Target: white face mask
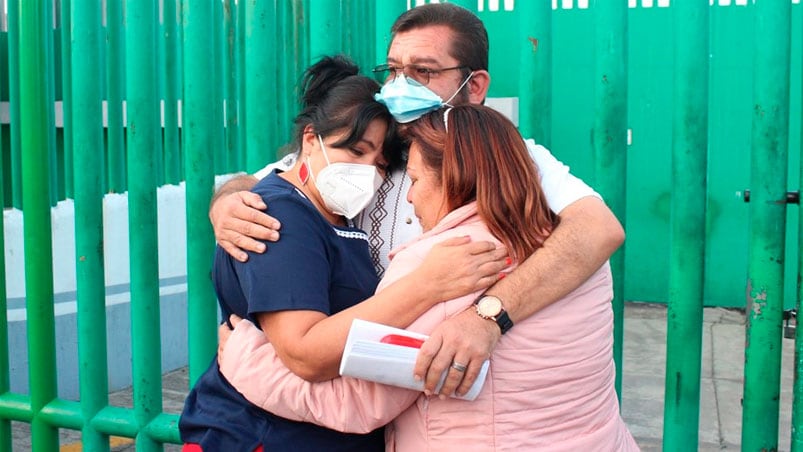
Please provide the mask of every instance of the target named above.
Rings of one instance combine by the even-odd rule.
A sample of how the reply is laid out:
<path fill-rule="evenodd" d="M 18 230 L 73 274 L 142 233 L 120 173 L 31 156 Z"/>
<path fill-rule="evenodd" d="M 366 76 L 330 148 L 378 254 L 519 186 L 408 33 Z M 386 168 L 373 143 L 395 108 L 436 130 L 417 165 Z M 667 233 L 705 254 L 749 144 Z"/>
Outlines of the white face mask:
<path fill-rule="evenodd" d="M 337 215 L 342 215 L 349 219 L 353 219 L 358 214 L 367 206 L 382 183 L 382 178 L 374 165 L 335 162 L 330 164 L 321 135 L 318 136 L 322 151 L 327 163 L 326 167 L 319 172 L 317 178 L 310 172 L 313 180 L 327 208 Z"/>

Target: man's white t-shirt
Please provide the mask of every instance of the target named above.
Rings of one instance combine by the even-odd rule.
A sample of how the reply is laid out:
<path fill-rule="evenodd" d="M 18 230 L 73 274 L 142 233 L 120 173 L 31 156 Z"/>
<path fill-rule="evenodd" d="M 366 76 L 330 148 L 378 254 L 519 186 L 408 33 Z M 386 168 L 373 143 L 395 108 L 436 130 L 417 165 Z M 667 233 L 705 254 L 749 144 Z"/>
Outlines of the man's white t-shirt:
<path fill-rule="evenodd" d="M 356 225 L 367 232 L 372 256 L 380 277 L 389 264 L 388 255 L 393 248 L 410 241 L 423 232 L 414 214 L 414 207 L 405 200 L 410 186 L 410 179 L 403 168 L 389 175 L 367 208 L 355 218 Z M 597 193 L 581 180 L 570 174 L 569 167 L 560 162 L 544 147 L 529 139 L 526 143 L 531 156 L 537 165 L 544 194 L 551 209 L 558 214 L 567 206 L 580 199 L 589 196 L 601 197 Z M 270 164 L 253 175 L 260 180 L 275 169 L 288 171 L 295 163 L 297 154 L 290 154 L 279 161 Z"/>

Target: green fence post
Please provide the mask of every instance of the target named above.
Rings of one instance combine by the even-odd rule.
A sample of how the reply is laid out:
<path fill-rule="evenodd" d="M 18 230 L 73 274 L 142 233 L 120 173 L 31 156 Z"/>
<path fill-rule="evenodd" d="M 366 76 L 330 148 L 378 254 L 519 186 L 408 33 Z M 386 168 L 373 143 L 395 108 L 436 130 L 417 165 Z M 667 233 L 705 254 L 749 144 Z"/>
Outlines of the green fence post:
<path fill-rule="evenodd" d="M 342 3 L 349 0 L 334 1 L 328 0 L 309 0 L 310 51 L 308 65 L 317 62 L 321 57 L 338 53 L 344 53 L 343 30 L 341 17 L 342 11 Z"/>
<path fill-rule="evenodd" d="M 524 137 L 534 139 L 536 143 L 549 147 L 551 143 L 552 108 L 552 14 L 551 3 L 544 1 L 528 1 L 517 4 L 516 12 L 521 30 L 519 50 L 520 66 L 519 91 L 519 129 Z"/>
<path fill-rule="evenodd" d="M 55 105 L 56 97 L 55 93 L 57 72 L 56 67 L 55 54 L 55 40 L 54 19 L 53 14 L 45 14 L 45 27 L 47 31 L 45 42 L 45 69 L 47 74 L 46 83 L 47 103 L 49 107 L 45 110 L 48 116 L 48 124 L 52 125 L 46 131 L 48 137 L 49 163 L 51 168 L 50 175 L 50 200 L 51 206 L 55 206 L 60 197 L 60 188 L 62 184 L 63 167 L 60 163 L 58 142 L 55 124 Z M 44 0 L 44 6 L 45 10 L 50 12 L 54 11 L 54 0 Z"/>
<path fill-rule="evenodd" d="M 216 331 L 217 305 L 210 277 L 215 244 L 210 223 L 207 218 L 208 210 L 214 184 L 214 151 L 209 145 L 213 138 L 213 128 L 221 126 L 216 121 L 217 115 L 209 110 L 208 96 L 216 88 L 210 75 L 213 71 L 214 62 L 209 56 L 216 42 L 210 31 L 213 26 L 213 5 L 205 0 L 184 0 L 182 12 L 184 56 L 193 64 L 184 66 L 183 127 L 182 143 L 186 162 L 186 199 L 188 279 L 188 305 L 189 357 L 190 385 L 194 384 L 206 369 L 216 350 L 217 338 L 212 332 Z M 220 109 L 220 104 L 212 107 Z"/>
<path fill-rule="evenodd" d="M 343 26 L 341 24 L 364 24 L 360 22 L 359 13 L 355 8 L 355 3 L 361 0 L 340 0 L 337 2 L 330 2 L 330 3 L 339 5 L 339 14 L 333 17 L 337 28 L 331 31 L 338 33 L 337 37 L 337 41 L 329 44 L 337 44 L 339 41 L 339 47 L 327 53 L 329 54 L 340 53 L 348 56 L 360 67 L 359 38 L 361 30 L 354 30 L 355 27 Z M 310 15 L 315 16 L 315 11 L 313 8 Z M 310 36 L 314 36 L 313 32 Z"/>
<path fill-rule="evenodd" d="M 672 173 L 671 224 L 669 290 L 667 317 L 666 369 L 664 407 L 663 450 L 695 450 L 698 443 L 705 253 L 707 178 L 708 88 L 708 49 L 709 5 L 701 2 L 680 2 L 673 6 L 675 55 Z"/>
<path fill-rule="evenodd" d="M 277 2 L 277 24 L 280 30 L 276 35 L 282 37 L 280 54 L 285 56 L 285 61 L 277 67 L 277 112 L 276 131 L 278 144 L 285 144 L 291 141 L 291 134 L 293 127 L 293 120 L 299 110 L 298 84 L 307 65 L 309 45 L 309 12 L 306 0 L 293 0 L 289 2 Z M 296 151 L 293 149 L 282 149 L 277 158 L 285 153 Z"/>
<path fill-rule="evenodd" d="M 780 373 L 782 338 L 782 322 L 788 150 L 788 133 L 790 49 L 790 2 L 774 2 L 758 2 L 753 6 L 755 15 L 754 50 L 753 122 L 752 127 L 750 224 L 748 273 L 747 284 L 747 321 L 742 428 L 742 451 L 777 450 L 780 388 Z"/>
<path fill-rule="evenodd" d="M 165 73 L 163 115 L 164 151 L 164 181 L 168 184 L 178 184 L 182 179 L 182 160 L 179 135 L 178 114 L 178 102 L 180 97 L 182 66 L 182 60 L 180 52 L 181 43 L 178 22 L 181 15 L 181 2 L 177 0 L 164 0 L 164 69 Z"/>
<path fill-rule="evenodd" d="M 310 61 L 310 34 L 311 34 L 309 17 L 310 11 L 309 0 L 293 0 L 292 20 L 294 25 L 294 51 L 295 59 L 293 63 L 292 82 L 292 91 L 287 97 L 289 107 L 291 105 L 290 114 L 287 118 L 288 122 L 287 135 L 289 139 L 292 128 L 293 120 L 300 110 L 300 102 L 299 98 L 300 90 L 299 86 L 303 74 L 307 67 L 307 62 Z"/>
<path fill-rule="evenodd" d="M 595 39 L 596 64 L 595 69 L 595 111 L 592 144 L 594 154 L 596 187 L 620 222 L 624 225 L 626 216 L 627 116 L 627 3 L 619 1 L 596 0 L 593 5 L 596 20 Z M 614 357 L 616 364 L 616 389 L 621 401 L 623 323 L 624 311 L 624 246 L 610 258 L 614 290 L 613 308 L 614 316 Z"/>
<path fill-rule="evenodd" d="M 362 74 L 371 74 L 371 70 L 377 63 L 374 55 L 375 47 L 373 41 L 375 34 L 375 14 L 376 2 L 372 0 L 341 0 L 340 5 L 340 24 L 360 24 L 356 27 L 352 26 L 340 27 L 340 48 L 334 52 L 348 54 L 359 67 Z"/>
<path fill-rule="evenodd" d="M 803 251 L 800 250 L 803 246 L 803 201 L 798 200 L 798 244 L 797 257 L 798 261 L 796 310 L 795 347 L 795 361 L 793 391 L 793 401 L 791 425 L 791 452 L 797 452 L 803 451 L 803 325 L 801 325 L 801 318 L 803 311 Z M 803 194 L 803 139 L 800 143 L 799 176 L 798 181 L 799 185 L 798 194 Z M 803 89 L 803 78 L 801 78 L 801 89 Z M 803 99 L 801 99 L 801 107 L 803 107 Z"/>
<path fill-rule="evenodd" d="M 84 420 L 81 438 L 85 450 L 109 451 L 108 437 L 94 429 L 89 421 L 108 404 L 107 346 L 106 327 L 103 218 L 103 153 L 102 70 L 93 62 L 102 61 L 103 41 L 101 19 L 102 13 L 100 4 L 94 0 L 72 0 L 72 60 L 64 63 L 72 65 L 73 80 L 72 97 L 75 101 L 73 123 L 75 127 L 73 148 L 75 157 L 74 186 L 78 335 L 81 414 Z"/>
<path fill-rule="evenodd" d="M 246 125 L 246 169 L 250 172 L 260 169 L 270 162 L 276 159 L 276 107 L 264 94 L 276 92 L 276 66 L 277 57 L 275 33 L 275 5 L 271 2 L 253 2 L 249 1 L 245 4 L 246 12 L 245 66 L 245 71 Z"/>
<path fill-rule="evenodd" d="M 107 191 L 111 193 L 123 193 L 126 189 L 126 167 L 125 162 L 126 156 L 123 115 L 123 102 L 125 95 L 125 29 L 122 10 L 122 0 L 114 0 L 106 2 L 106 10 L 107 18 L 106 22 L 107 42 L 106 64 L 107 84 L 107 152 L 108 176 Z"/>
<path fill-rule="evenodd" d="M 10 186 L 11 190 L 12 205 L 18 209 L 22 208 L 21 134 L 20 125 L 20 40 L 19 1 L 10 1 L 6 3 L 8 10 L 8 48 L 9 76 L 8 80 L 9 88 L 9 108 L 10 122 L 9 126 L 10 134 L 10 167 L 9 172 L 11 180 Z"/>
<path fill-rule="evenodd" d="M 127 48 L 126 69 L 128 170 L 129 234 L 131 279 L 132 361 L 135 416 L 140 430 L 136 436 L 137 451 L 161 450 L 161 446 L 143 430 L 153 418 L 162 412 L 161 385 L 161 363 L 160 336 L 159 287 L 156 191 L 158 160 L 161 149 L 161 132 L 157 69 L 157 43 L 158 5 L 156 1 L 130 0 L 126 2 L 126 36 Z"/>
<path fill-rule="evenodd" d="M 477 12 L 477 4 L 478 6 L 477 0 L 451 0 L 448 2 L 462 7 L 471 11 L 476 14 Z M 430 0 L 426 3 L 435 3 L 434 1 Z"/>
<path fill-rule="evenodd" d="M 246 80 L 246 31 L 247 29 L 246 6 L 239 1 L 235 3 L 236 7 L 236 18 L 235 60 L 234 67 L 236 72 L 237 88 L 237 100 L 238 122 L 237 134 L 238 150 L 238 160 L 241 166 L 237 169 L 247 169 L 249 164 L 248 160 L 247 111 Z"/>
<path fill-rule="evenodd" d="M 64 198 L 58 197 L 64 199 L 73 197 L 73 180 L 74 162 L 72 132 L 73 134 L 73 121 L 72 74 L 70 65 L 72 49 L 71 42 L 72 25 L 70 15 L 72 0 L 61 0 L 60 11 L 61 22 L 60 26 L 61 50 L 61 85 L 63 124 L 63 148 L 64 170 L 59 178 L 63 178 Z"/>
<path fill-rule="evenodd" d="M 797 284 L 797 291 L 795 329 L 795 361 L 793 391 L 793 401 L 791 425 L 791 452 L 797 452 L 803 451 L 803 335 L 803 324 L 801 324 L 801 317 L 803 306 L 803 252 L 800 248 L 803 248 L 803 201 L 798 200 L 798 244 L 797 257 L 798 261 Z M 798 195 L 803 194 L 803 139 L 800 144 L 799 184 Z"/>
<path fill-rule="evenodd" d="M 206 145 L 212 147 L 214 168 L 213 174 L 224 174 L 227 161 L 224 132 L 224 112 L 223 105 L 224 97 L 223 88 L 224 84 L 223 49 L 223 8 L 222 1 L 213 2 L 214 8 L 212 12 L 212 47 L 209 55 L 213 58 L 213 72 L 212 89 L 207 94 L 207 103 L 212 105 L 212 110 L 208 113 L 214 116 L 211 125 L 211 139 Z M 203 217 L 208 219 L 208 215 Z"/>
<path fill-rule="evenodd" d="M 296 76 L 296 84 L 300 79 L 310 60 L 310 37 L 311 33 L 310 26 L 310 7 L 309 0 L 293 0 L 293 5 L 292 9 L 294 28 L 294 40 L 297 47 L 295 53 L 297 57 L 293 63 Z M 299 106 L 298 101 L 298 91 L 294 89 L 293 100 L 297 112 Z"/>
<path fill-rule="evenodd" d="M 278 55 L 284 55 L 283 64 L 278 64 L 275 69 L 276 85 L 276 142 L 283 145 L 289 141 L 289 132 L 293 129 L 290 125 L 291 116 L 291 107 L 294 103 L 292 97 L 295 86 L 293 79 L 295 52 L 296 47 L 294 42 L 296 25 L 293 21 L 293 1 L 276 3 L 276 30 Z M 277 157 L 281 156 L 282 152 L 277 152 Z"/>
<path fill-rule="evenodd" d="M 391 35 L 390 30 L 397 17 L 406 11 L 406 6 L 405 1 L 395 0 L 391 2 L 382 2 L 381 5 L 377 5 L 375 13 L 375 60 L 374 65 L 385 63 L 391 40 Z M 372 68 L 366 68 L 367 73 Z M 385 83 L 380 78 L 379 83 Z"/>
<path fill-rule="evenodd" d="M 6 282 L 5 277 L 0 277 L 0 395 L 7 393 L 10 389 L 10 367 L 9 354 L 7 304 Z M 5 209 L 5 189 L 6 175 L 3 156 L 6 150 L 3 144 L 3 126 L 0 121 L 0 208 Z M 12 437 L 10 420 L 0 418 L 0 450 L 11 450 Z M 5 250 L 4 231 L 4 220 L 0 216 L 0 249 Z M 1 253 L 0 258 L 0 275 L 5 275 L 5 253 Z M 0 99 L 2 99 L 4 90 L 0 82 Z M 3 77 L 0 73 L 0 81 Z"/>
<path fill-rule="evenodd" d="M 378 7 L 377 3 L 373 0 L 352 0 L 352 5 L 351 10 L 353 19 L 353 23 L 362 24 L 358 27 L 352 27 L 352 32 L 356 32 L 353 44 L 357 46 L 352 48 L 352 52 L 363 74 L 371 76 L 371 70 L 377 63 L 377 57 L 375 51 L 376 46 L 373 40 L 376 34 L 376 15 L 375 11 Z"/>
<path fill-rule="evenodd" d="M 227 159 L 225 169 L 226 174 L 240 169 L 243 163 L 240 159 L 238 139 L 239 122 L 237 89 L 238 85 L 236 65 L 237 40 L 237 6 L 235 0 L 226 0 L 223 4 L 223 21 L 224 47 L 222 64 L 224 69 L 225 128 L 225 143 Z"/>
<path fill-rule="evenodd" d="M 53 127 L 47 108 L 52 108 L 48 94 L 46 52 L 49 33 L 47 16 L 52 10 L 47 9 L 44 2 L 23 2 L 20 6 L 20 42 L 25 42 L 27 51 L 20 54 L 20 98 L 22 162 L 25 263 L 26 302 L 29 367 L 29 384 L 33 417 L 31 421 L 31 443 L 33 451 L 54 451 L 58 449 L 58 430 L 40 418 L 40 410 L 57 397 L 55 345 L 55 324 L 53 306 L 53 280 L 50 205 L 50 170 L 41 163 L 50 161 L 49 132 Z"/>

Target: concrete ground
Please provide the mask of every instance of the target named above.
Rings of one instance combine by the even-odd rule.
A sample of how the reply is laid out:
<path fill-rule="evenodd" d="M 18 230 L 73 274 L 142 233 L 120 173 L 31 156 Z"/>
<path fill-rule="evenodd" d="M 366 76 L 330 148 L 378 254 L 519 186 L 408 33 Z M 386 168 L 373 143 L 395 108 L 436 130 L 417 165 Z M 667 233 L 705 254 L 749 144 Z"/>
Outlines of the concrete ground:
<path fill-rule="evenodd" d="M 699 435 L 698 451 L 740 450 L 745 332 L 745 316 L 741 311 L 718 308 L 706 308 L 704 314 Z M 630 303 L 626 306 L 625 323 L 622 415 L 643 451 L 662 451 L 666 338 L 666 309 L 664 305 Z M 790 451 L 791 417 L 794 359 L 794 339 L 783 339 L 778 451 Z"/>
<path fill-rule="evenodd" d="M 741 405 L 744 357 L 745 317 L 741 311 L 706 307 L 704 315 L 699 444 L 699 451 L 739 450 L 741 439 Z M 666 309 L 664 305 L 628 303 L 625 309 L 625 325 L 622 415 L 643 451 L 662 451 L 662 445 L 666 343 Z M 789 451 L 794 349 L 794 340 L 784 339 L 781 381 L 780 429 L 778 451 Z M 186 391 L 188 379 L 185 368 L 164 375 L 164 412 L 179 413 Z M 14 451 L 27 451 L 31 448 L 28 424 L 14 422 Z M 61 452 L 81 451 L 80 433 L 62 429 L 61 434 Z M 110 403 L 116 406 L 131 407 L 131 392 L 127 390 L 110 394 Z M 127 438 L 112 438 L 112 450 L 132 452 L 136 449 L 132 440 Z M 181 451 L 178 445 L 164 445 L 167 452 Z"/>

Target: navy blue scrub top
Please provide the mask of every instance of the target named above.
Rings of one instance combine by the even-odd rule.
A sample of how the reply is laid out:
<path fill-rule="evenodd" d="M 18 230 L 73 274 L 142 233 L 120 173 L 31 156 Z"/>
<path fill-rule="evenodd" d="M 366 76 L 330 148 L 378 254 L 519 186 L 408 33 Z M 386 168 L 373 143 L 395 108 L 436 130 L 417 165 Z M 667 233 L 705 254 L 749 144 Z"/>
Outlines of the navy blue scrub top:
<path fill-rule="evenodd" d="M 315 310 L 331 315 L 373 296 L 378 280 L 369 253 L 366 234 L 360 229 L 332 226 L 302 193 L 274 172 L 258 183 L 252 190 L 262 196 L 268 208 L 267 213 L 281 221 L 280 240 L 266 243 L 268 250 L 263 254 L 250 253 L 247 263 L 241 263 L 217 246 L 213 271 L 214 283 L 224 320 L 232 313 L 256 323 L 256 313 L 289 310 Z M 200 444 L 205 451 L 252 451 L 261 444 L 268 451 L 384 451 L 384 436 L 382 427 L 366 435 L 345 434 L 308 423 L 291 421 L 271 414 L 253 405 L 240 395 L 223 377 L 215 359 L 187 397 L 179 426 L 183 442 Z M 332 410 L 344 409 L 333 405 Z"/>

